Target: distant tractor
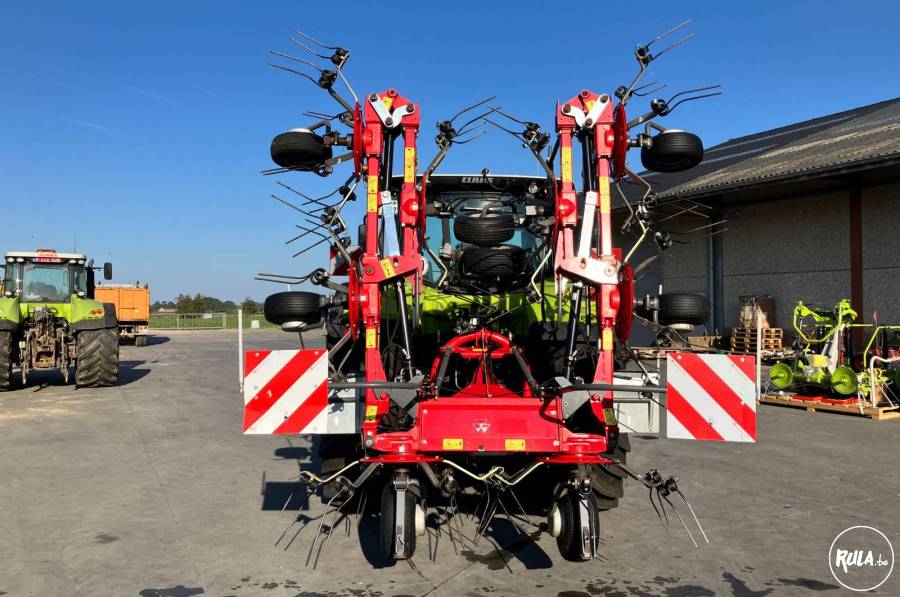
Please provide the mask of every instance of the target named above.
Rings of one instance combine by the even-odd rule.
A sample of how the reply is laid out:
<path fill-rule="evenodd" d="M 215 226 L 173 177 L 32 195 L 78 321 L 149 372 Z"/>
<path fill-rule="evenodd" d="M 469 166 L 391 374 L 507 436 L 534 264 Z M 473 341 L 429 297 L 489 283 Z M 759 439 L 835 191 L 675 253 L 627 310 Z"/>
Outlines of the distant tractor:
<path fill-rule="evenodd" d="M 150 292 L 147 285 L 133 284 L 106 284 L 96 287 L 95 296 L 97 300 L 115 305 L 118 322 L 119 334 L 121 338 L 133 339 L 135 346 L 146 346 L 149 328 Z"/>
<path fill-rule="evenodd" d="M 7 252 L 4 257 L 3 295 L 0 299 L 0 390 L 10 389 L 14 367 L 19 367 L 23 386 L 31 371 L 58 369 L 68 384 L 70 376 L 70 366 L 75 365 L 75 384 L 81 387 L 111 386 L 117 384 L 119 359 L 117 318 L 114 305 L 94 300 L 95 266 L 83 254 L 59 253 L 50 249 L 40 249 L 34 252 Z M 113 266 L 106 262 L 103 267 L 104 279 L 111 279 Z"/>

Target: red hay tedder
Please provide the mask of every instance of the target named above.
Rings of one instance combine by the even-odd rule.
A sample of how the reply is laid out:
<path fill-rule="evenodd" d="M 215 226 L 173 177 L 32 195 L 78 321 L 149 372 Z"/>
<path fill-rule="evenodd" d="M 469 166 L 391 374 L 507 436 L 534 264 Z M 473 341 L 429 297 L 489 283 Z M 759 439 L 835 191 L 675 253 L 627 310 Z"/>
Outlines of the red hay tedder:
<path fill-rule="evenodd" d="M 260 274 L 261 279 L 289 284 L 309 282 L 335 291 L 329 297 L 305 291 L 279 292 L 266 299 L 266 317 L 287 331 L 301 332 L 325 324 L 327 348 L 246 352 L 244 373 L 244 433 L 312 434 L 321 468 L 300 473 L 309 492 L 320 488 L 328 503 L 312 548 L 345 507 L 378 515 L 384 558 L 411 559 L 431 508 L 456 542 L 477 542 L 500 511 L 515 527 L 540 514 L 566 560 L 590 560 L 597 556 L 600 511 L 617 506 L 627 475 L 651 489 L 651 503 L 674 508 L 670 496 L 683 498 L 675 479 L 655 472 L 636 474 L 627 467 L 628 435 L 620 432 L 619 418 L 629 404 L 645 410 L 661 404 L 668 390 L 659 373 L 642 366 L 627 344 L 635 318 L 663 336 L 707 321 L 709 306 L 701 296 L 672 294 L 636 300 L 630 259 L 642 242 L 670 245 L 668 234 L 652 229 L 655 197 L 649 184 L 626 167 L 626 151 L 638 147 L 646 169 L 674 173 L 700 163 L 704 148 L 696 135 L 659 126 L 654 120 L 686 101 L 719 93 L 710 87 L 651 102 L 651 111 L 629 121 L 626 116 L 628 101 L 654 91 L 637 85 L 648 65 L 671 47 L 653 54 L 650 48 L 670 31 L 635 50 L 640 73 L 612 96 L 585 90 L 557 105 L 555 142 L 534 123 L 516 119 L 485 100 L 438 124 L 437 155 L 423 171 L 419 171 L 420 106 L 393 89 L 358 99 L 342 73 L 350 52 L 321 44 L 304 33 L 295 43 L 332 64 L 333 70 L 278 52 L 274 54 L 316 69 L 318 77 L 277 64 L 325 89 L 342 106 L 339 115 L 311 113 L 319 122 L 278 135 L 270 148 L 277 167 L 266 174 L 302 171 L 328 176 L 339 163 L 351 162 L 353 172 L 333 194 L 314 198 L 279 182 L 306 202 L 302 207 L 275 196 L 304 215 L 300 238 L 330 245 L 331 266 L 301 277 Z M 715 391 L 690 390 L 691 367 L 672 352 L 682 385 L 667 415 L 672 436 L 753 441 L 755 434 L 755 380 L 751 358 L 696 364 L 725 370 Z M 434 172 L 451 147 L 479 137 L 490 124 L 516 137 L 541 165 L 543 176 L 443 175 Z M 622 226 L 638 239 L 626 254 L 613 246 L 611 187 L 622 180 L 643 189 L 631 203 L 622 195 L 630 215 Z M 364 186 L 365 209 L 356 241 L 349 237 L 350 205 Z M 466 539 L 455 516 L 474 500 L 478 524 L 472 537 Z M 355 101 L 346 100 L 334 88 L 340 78 Z M 501 117 L 524 128 L 520 131 L 499 124 Z M 481 112 L 458 126 L 457 119 L 474 111 Z"/>

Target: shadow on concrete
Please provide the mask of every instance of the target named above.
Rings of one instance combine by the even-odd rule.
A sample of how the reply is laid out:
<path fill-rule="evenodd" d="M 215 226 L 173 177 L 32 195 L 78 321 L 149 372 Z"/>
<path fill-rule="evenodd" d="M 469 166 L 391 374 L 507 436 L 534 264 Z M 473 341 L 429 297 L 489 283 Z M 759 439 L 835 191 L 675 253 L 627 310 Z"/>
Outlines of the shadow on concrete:
<path fill-rule="evenodd" d="M 137 381 L 150 374 L 151 370 L 149 369 L 138 369 L 137 367 L 146 363 L 144 360 L 119 361 L 118 385 L 123 386 Z"/>

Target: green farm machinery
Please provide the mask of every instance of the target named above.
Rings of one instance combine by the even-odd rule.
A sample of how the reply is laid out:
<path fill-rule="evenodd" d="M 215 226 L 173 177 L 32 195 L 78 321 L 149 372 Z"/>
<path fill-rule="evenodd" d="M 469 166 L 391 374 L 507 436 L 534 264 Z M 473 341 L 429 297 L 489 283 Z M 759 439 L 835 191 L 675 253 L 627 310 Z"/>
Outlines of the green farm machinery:
<path fill-rule="evenodd" d="M 807 305 L 798 300 L 793 313 L 793 326 L 796 333 L 796 355 L 793 361 L 776 363 L 770 370 L 770 384 L 779 390 L 793 389 L 802 394 L 816 394 L 827 393 L 846 398 L 857 396 L 875 401 L 882 397 L 892 403 L 890 395 L 894 393 L 900 379 L 900 371 L 892 366 L 900 361 L 900 326 L 857 323 L 858 314 L 852 307 L 848 299 L 842 299 L 832 308 Z M 869 332 L 865 347 L 862 351 L 854 350 L 852 332 L 855 328 Z"/>

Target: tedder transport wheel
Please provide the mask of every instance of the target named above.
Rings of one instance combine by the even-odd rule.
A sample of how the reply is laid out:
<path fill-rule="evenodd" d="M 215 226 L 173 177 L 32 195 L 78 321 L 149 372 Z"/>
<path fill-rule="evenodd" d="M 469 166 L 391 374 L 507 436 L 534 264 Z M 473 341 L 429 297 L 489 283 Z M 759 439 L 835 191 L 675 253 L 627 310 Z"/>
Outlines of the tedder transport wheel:
<path fill-rule="evenodd" d="M 265 299 L 264 308 L 264 313 L 266 320 L 274 324 L 280 325 L 291 322 L 316 323 L 321 317 L 321 296 L 315 293 L 300 291 L 290 291 L 272 294 Z"/>
<path fill-rule="evenodd" d="M 418 508 L 416 496 L 409 490 L 404 492 L 405 499 L 404 518 L 402 537 L 402 544 L 399 549 L 396 543 L 398 529 L 395 524 L 397 500 L 397 492 L 392 481 L 388 480 L 383 489 L 381 499 L 381 509 L 379 519 L 380 541 L 383 555 L 386 560 L 408 559 L 413 556 L 416 546 L 416 512 Z"/>
<path fill-rule="evenodd" d="M 619 499 L 624 495 L 624 483 L 625 473 L 617 465 L 611 464 L 609 465 L 596 465 L 591 467 L 591 485 L 596 505 L 599 510 L 609 510 L 617 507 Z M 620 434 L 617 446 L 614 451 L 612 457 L 624 464 L 627 460 L 627 454 L 630 450 L 630 443 L 628 434 Z"/>
<path fill-rule="evenodd" d="M 697 135 L 679 130 L 669 130 L 652 137 L 651 147 L 641 149 L 641 162 L 648 170 L 656 172 L 680 172 L 696 166 L 702 161 L 704 154 L 702 141 Z"/>
<path fill-rule="evenodd" d="M 589 560 L 591 551 L 596 554 L 598 545 L 599 531 L 599 514 L 594 500 L 588 498 L 582 499 L 573 489 L 563 495 L 557 504 L 560 520 L 560 530 L 557 539 L 557 543 L 560 553 L 566 560 L 576 562 Z M 593 551 L 589 545 L 582 546 L 582 537 L 593 535 L 594 541 Z M 587 510 L 586 521 L 582 513 Z"/>
<path fill-rule="evenodd" d="M 135 346 L 139 347 L 143 347 L 147 345 L 147 336 L 141 335 L 139 336 L 135 336 Z"/>
<path fill-rule="evenodd" d="M 658 296 L 659 312 L 659 323 L 663 325 L 684 324 L 700 325 L 705 324 L 709 321 L 710 313 L 710 304 L 707 298 L 701 295 L 685 293 L 665 293 Z"/>
<path fill-rule="evenodd" d="M 481 277 L 491 278 L 500 277 L 511 277 L 523 272 L 524 251 L 519 247 L 512 245 L 503 245 L 495 247 L 470 246 L 464 250 L 461 260 L 463 269 L 466 273 Z"/>
<path fill-rule="evenodd" d="M 459 241 L 485 247 L 501 244 L 511 240 L 515 232 L 515 223 L 513 214 L 506 212 L 494 212 L 496 213 L 463 215 L 454 219 L 454 234 Z"/>
<path fill-rule="evenodd" d="M 10 388 L 12 376 L 12 336 L 10 332 L 0 332 L 0 391 L 4 391 Z"/>
<path fill-rule="evenodd" d="M 96 330 L 89 330 L 78 332 L 77 338 L 76 387 L 100 387 L 117 385 L 118 379 L 119 357 L 118 331 L 115 327 Z"/>
<path fill-rule="evenodd" d="M 306 129 L 298 129 L 280 134 L 273 138 L 270 149 L 272 161 L 280 167 L 303 171 L 315 171 L 327 160 L 332 157 L 332 147 L 326 147 L 322 137 Z"/>

